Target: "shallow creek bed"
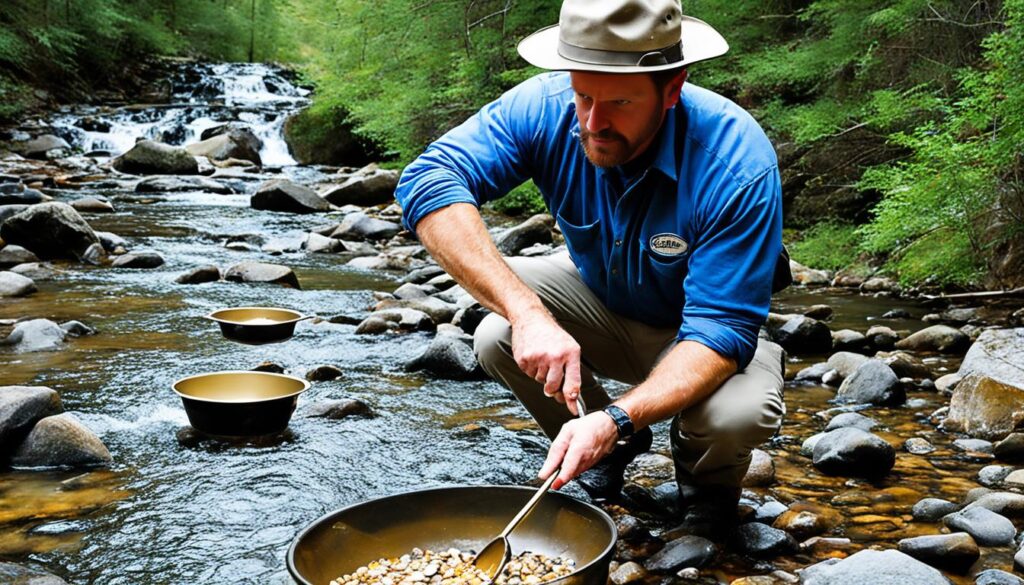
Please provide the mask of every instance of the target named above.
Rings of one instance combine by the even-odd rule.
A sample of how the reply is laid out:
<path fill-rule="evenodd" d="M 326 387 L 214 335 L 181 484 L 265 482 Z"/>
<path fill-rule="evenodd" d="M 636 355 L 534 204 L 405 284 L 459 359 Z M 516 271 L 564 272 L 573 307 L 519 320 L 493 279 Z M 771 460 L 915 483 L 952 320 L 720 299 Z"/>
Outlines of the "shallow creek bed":
<path fill-rule="evenodd" d="M 359 568 L 351 574 L 341 576 L 332 581 L 330 585 L 410 585 L 419 584 L 442 585 L 481 585 L 489 582 L 485 573 L 472 565 L 473 553 L 460 551 L 454 548 L 439 553 L 415 548 L 411 553 L 392 559 L 379 559 Z M 570 574 L 575 568 L 575 561 L 561 557 L 553 558 L 527 551 L 512 557 L 495 581 L 496 585 L 530 585 L 548 582 Z"/>

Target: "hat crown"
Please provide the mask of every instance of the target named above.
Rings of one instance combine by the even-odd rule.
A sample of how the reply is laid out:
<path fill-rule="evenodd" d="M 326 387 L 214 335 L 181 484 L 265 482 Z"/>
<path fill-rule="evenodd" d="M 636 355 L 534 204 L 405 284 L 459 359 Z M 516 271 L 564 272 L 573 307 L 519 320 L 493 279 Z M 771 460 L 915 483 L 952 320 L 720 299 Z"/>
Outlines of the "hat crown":
<path fill-rule="evenodd" d="M 637 52 L 658 50 L 681 42 L 682 11 L 677 0 L 564 0 L 559 19 L 559 37 L 562 42 L 580 48 L 603 51 Z"/>

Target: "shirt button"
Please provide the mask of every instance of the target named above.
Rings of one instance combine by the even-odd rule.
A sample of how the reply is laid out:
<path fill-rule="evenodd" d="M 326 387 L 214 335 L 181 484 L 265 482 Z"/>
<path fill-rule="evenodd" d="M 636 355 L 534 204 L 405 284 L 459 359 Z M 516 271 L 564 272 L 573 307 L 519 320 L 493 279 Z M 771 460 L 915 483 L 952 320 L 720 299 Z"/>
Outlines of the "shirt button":
<path fill-rule="evenodd" d="M 614 245 L 617 246 L 621 246 L 622 242 L 621 240 L 615 240 Z"/>

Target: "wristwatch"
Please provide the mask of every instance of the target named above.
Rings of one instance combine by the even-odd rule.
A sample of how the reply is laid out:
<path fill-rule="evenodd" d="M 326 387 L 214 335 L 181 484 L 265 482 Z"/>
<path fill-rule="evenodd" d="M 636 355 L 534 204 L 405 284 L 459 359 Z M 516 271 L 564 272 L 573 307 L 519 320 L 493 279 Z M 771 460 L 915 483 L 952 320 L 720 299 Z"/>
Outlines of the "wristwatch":
<path fill-rule="evenodd" d="M 616 426 L 619 439 L 622 440 L 627 439 L 634 434 L 635 431 L 633 422 L 627 413 L 620 407 L 614 405 L 610 405 L 602 409 L 612 420 Z"/>

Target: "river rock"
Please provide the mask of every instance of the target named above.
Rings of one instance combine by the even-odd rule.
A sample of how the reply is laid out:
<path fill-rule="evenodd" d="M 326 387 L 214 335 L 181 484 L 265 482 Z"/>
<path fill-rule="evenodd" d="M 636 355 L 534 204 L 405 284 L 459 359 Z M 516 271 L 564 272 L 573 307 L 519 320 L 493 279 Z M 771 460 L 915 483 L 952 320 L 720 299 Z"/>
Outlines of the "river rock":
<path fill-rule="evenodd" d="M 400 283 L 407 283 L 422 284 L 427 283 L 440 289 L 443 287 L 428 281 L 438 277 L 447 276 L 443 269 L 438 265 L 432 264 L 427 266 L 411 271 L 400 279 Z M 452 283 L 455 283 L 452 278 Z"/>
<path fill-rule="evenodd" d="M 980 555 L 978 545 L 969 534 L 961 533 L 930 535 L 901 539 L 897 544 L 899 551 L 933 566 L 962 574 L 967 572 Z"/>
<path fill-rule="evenodd" d="M 889 327 L 879 325 L 875 325 L 868 329 L 865 335 L 872 348 L 876 350 L 887 351 L 893 349 L 896 342 L 900 339 L 899 334 Z"/>
<path fill-rule="evenodd" d="M 808 382 L 806 383 L 820 382 L 825 374 L 833 369 L 825 362 L 820 362 L 813 365 L 802 369 L 798 371 L 794 378 L 794 382 Z"/>
<path fill-rule="evenodd" d="M 170 176 L 155 176 L 140 181 L 135 188 L 135 192 L 143 193 L 156 192 L 197 192 L 219 194 L 231 194 L 235 191 L 230 187 L 213 179 L 200 176 L 186 176 L 182 177 Z"/>
<path fill-rule="evenodd" d="M 770 454 L 760 449 L 753 449 L 751 453 L 751 461 L 747 471 L 742 481 L 743 487 L 761 487 L 771 485 L 775 480 L 775 465 Z"/>
<path fill-rule="evenodd" d="M 892 549 L 881 551 L 865 549 L 844 559 L 830 559 L 808 567 L 800 572 L 801 585 L 951 585 L 951 582 L 936 569 L 901 552 Z"/>
<path fill-rule="evenodd" d="M 324 199 L 335 205 L 341 206 L 345 205 L 374 206 L 392 202 L 394 198 L 394 192 L 398 184 L 400 175 L 398 171 L 380 169 L 375 163 L 361 169 L 349 177 L 339 186 L 330 190 L 324 195 Z"/>
<path fill-rule="evenodd" d="M 233 159 L 250 162 L 258 166 L 262 166 L 262 161 L 259 153 L 263 143 L 252 131 L 247 128 L 232 124 L 233 125 L 223 125 L 214 129 L 214 133 L 206 135 L 200 142 L 191 144 L 185 146 L 186 151 L 193 156 L 202 156 L 207 158 L 211 161 L 227 161 Z"/>
<path fill-rule="evenodd" d="M 819 440 L 826 435 L 825 431 L 820 433 L 817 433 L 807 438 L 802 442 L 800 452 L 801 455 L 807 457 L 812 457 L 814 448 Z"/>
<path fill-rule="evenodd" d="M 904 443 L 904 449 L 909 453 L 916 455 L 924 455 L 935 451 L 935 447 L 930 442 L 923 438 L 919 437 L 910 437 Z"/>
<path fill-rule="evenodd" d="M 900 288 L 897 282 L 892 279 L 884 277 L 872 277 L 863 282 L 859 288 L 864 292 L 899 292 Z"/>
<path fill-rule="evenodd" d="M 869 343 L 866 336 L 862 333 L 849 329 L 844 329 L 832 332 L 832 349 L 838 351 L 867 352 Z"/>
<path fill-rule="evenodd" d="M 995 487 L 1002 483 L 1007 476 L 1013 471 L 1013 467 L 998 465 L 987 465 L 978 471 L 978 482 L 982 485 L 988 487 Z"/>
<path fill-rule="evenodd" d="M 187 150 L 148 140 L 140 140 L 130 150 L 112 161 L 113 167 L 120 172 L 141 175 L 194 175 L 198 173 L 198 162 Z"/>
<path fill-rule="evenodd" d="M 788 510 L 787 506 L 776 500 L 771 499 L 756 508 L 753 518 L 754 521 L 769 524 L 774 523 L 772 522 Z"/>
<path fill-rule="evenodd" d="M 438 378 L 455 380 L 480 379 L 484 377 L 476 359 L 474 352 L 468 344 L 455 335 L 439 334 L 431 342 L 424 352 L 407 363 L 405 367 L 406 371 L 425 371 Z"/>
<path fill-rule="evenodd" d="M 39 386 L 0 386 L 0 452 L 8 451 L 15 444 L 20 442 L 36 423 L 44 417 L 61 413 L 63 408 L 59 394 L 51 388 Z"/>
<path fill-rule="evenodd" d="M 997 569 L 988 569 L 978 573 L 975 577 L 974 585 L 1024 585 L 1024 580 L 1008 572 Z"/>
<path fill-rule="evenodd" d="M 84 197 L 70 202 L 69 204 L 75 209 L 81 213 L 112 213 L 115 211 L 114 207 L 109 201 L 100 199 L 96 197 Z"/>
<path fill-rule="evenodd" d="M 307 251 L 311 253 L 335 253 L 343 248 L 342 240 L 335 239 L 312 232 L 310 232 L 307 236 L 304 246 Z"/>
<path fill-rule="evenodd" d="M 690 567 L 699 568 L 709 563 L 717 553 L 717 548 L 710 540 L 694 535 L 685 535 L 669 542 L 659 551 L 646 560 L 643 564 L 648 571 L 659 573 L 674 572 L 682 568 Z"/>
<path fill-rule="evenodd" d="M 52 159 L 66 157 L 69 153 L 71 146 L 63 139 L 57 136 L 50 134 L 44 134 L 16 146 L 17 152 L 27 158 L 42 160 Z"/>
<path fill-rule="evenodd" d="M 22 352 L 51 350 L 60 348 L 67 334 L 58 324 L 46 319 L 34 319 L 17 323 L 8 338 L 2 341 L 0 345 L 13 345 L 14 352 Z"/>
<path fill-rule="evenodd" d="M 895 451 L 886 441 L 871 433 L 853 428 L 841 428 L 827 433 L 816 442 L 813 449 L 813 465 L 827 475 L 852 476 L 874 478 L 883 476 L 891 470 L 895 462 Z"/>
<path fill-rule="evenodd" d="M 305 378 L 310 381 L 327 381 L 334 380 L 343 376 L 343 370 L 337 366 L 331 365 L 321 365 L 307 372 Z"/>
<path fill-rule="evenodd" d="M 163 265 L 165 261 L 158 253 L 152 252 L 134 252 L 125 254 L 116 258 L 112 263 L 112 267 L 119 268 L 148 269 L 156 268 Z"/>
<path fill-rule="evenodd" d="M 835 525 L 838 514 L 821 514 L 813 510 L 793 508 L 785 511 L 772 522 L 772 526 L 777 529 L 782 530 L 790 534 L 795 538 L 802 540 L 825 533 Z"/>
<path fill-rule="evenodd" d="M 375 307 L 375 311 L 381 311 L 386 309 L 403 308 L 410 308 L 428 314 L 435 323 L 446 323 L 451 322 L 457 310 L 456 306 L 450 303 L 447 303 L 435 297 L 429 297 L 421 299 L 386 299 L 378 303 Z"/>
<path fill-rule="evenodd" d="M 348 214 L 330 237 L 348 240 L 381 240 L 388 239 L 396 235 L 402 229 L 399 224 L 369 217 L 364 212 Z"/>
<path fill-rule="evenodd" d="M 609 574 L 609 578 L 614 585 L 630 585 L 628 584 L 643 582 L 648 573 L 642 566 L 635 562 L 629 561 L 621 565 Z"/>
<path fill-rule="evenodd" d="M 854 403 L 868 403 L 878 405 L 895 405 L 902 404 L 906 399 L 906 395 L 897 377 L 889 366 L 876 359 L 869 359 L 858 367 L 852 375 L 844 380 L 837 393 L 836 399 L 841 402 Z"/>
<path fill-rule="evenodd" d="M 97 334 L 96 330 L 81 322 L 76 320 L 72 320 L 61 324 L 60 327 L 71 337 L 81 337 L 93 335 Z"/>
<path fill-rule="evenodd" d="M 436 329 L 436 324 L 429 314 L 422 311 L 406 307 L 394 307 L 376 311 L 370 314 L 357 329 L 357 333 L 384 332 L 378 331 L 379 327 L 373 327 L 374 331 L 366 330 L 372 326 L 368 324 L 364 327 L 365 322 L 374 319 L 380 319 L 387 323 L 395 324 L 400 331 L 432 331 Z"/>
<path fill-rule="evenodd" d="M 993 446 L 993 453 L 998 460 L 1009 462 L 1020 462 L 1024 461 L 1024 433 L 1014 431 Z"/>
<path fill-rule="evenodd" d="M 331 204 L 318 195 L 314 190 L 302 185 L 297 184 L 285 179 L 277 179 L 265 182 L 251 197 L 250 204 L 253 209 L 298 213 L 315 213 L 332 209 Z"/>
<path fill-rule="evenodd" d="M 755 557 L 773 557 L 798 551 L 799 545 L 793 536 L 782 530 L 757 522 L 751 522 L 737 527 L 736 540 L 739 551 Z"/>
<path fill-rule="evenodd" d="M 895 344 L 895 348 L 904 350 L 958 354 L 965 352 L 970 344 L 969 337 L 957 329 L 944 325 L 933 325 L 912 334 L 906 338 L 899 341 Z"/>
<path fill-rule="evenodd" d="M 1005 517 L 980 506 L 968 506 L 962 510 L 948 515 L 943 518 L 943 524 L 952 530 L 958 530 L 969 533 L 980 544 L 984 546 L 1002 546 L 1012 544 L 1015 534 L 1015 529 L 1011 521 Z"/>
<path fill-rule="evenodd" d="M 12 456 L 11 464 L 15 466 L 33 467 L 74 466 L 104 464 L 112 461 L 110 453 L 96 435 L 69 413 L 64 413 L 42 418 L 33 428 Z"/>
<path fill-rule="evenodd" d="M 831 419 L 825 429 L 826 432 L 841 428 L 857 428 L 864 431 L 870 431 L 878 425 L 875 420 L 855 412 L 840 413 Z"/>
<path fill-rule="evenodd" d="M 925 522 L 936 522 L 948 515 L 955 512 L 960 506 L 950 501 L 938 498 L 925 498 L 916 502 L 911 511 L 914 520 Z"/>
<path fill-rule="evenodd" d="M 780 344 L 788 352 L 796 354 L 818 354 L 825 353 L 831 350 L 832 344 L 831 332 L 825 323 L 800 315 L 786 321 L 782 326 L 772 332 L 773 341 Z"/>
<path fill-rule="evenodd" d="M 972 374 L 963 379 L 957 386 L 950 400 L 949 410 L 945 419 L 942 423 L 942 429 L 951 432 L 963 432 L 975 437 L 993 441 L 1002 439 L 1024 422 L 1024 389 L 1004 384 L 978 374 Z"/>
<path fill-rule="evenodd" d="M 291 268 L 280 265 L 250 261 L 246 261 L 230 267 L 224 274 L 224 279 L 231 282 L 264 283 L 277 284 L 297 289 L 301 288 L 297 277 Z"/>
<path fill-rule="evenodd" d="M 835 370 L 838 376 L 840 382 L 851 376 L 860 366 L 870 359 L 863 355 L 851 352 L 837 352 L 829 357 L 826 363 L 831 370 Z"/>
<path fill-rule="evenodd" d="M 20 246 L 10 244 L 0 248 L 0 269 L 7 269 L 21 264 L 39 262 L 39 258 L 34 254 L 28 250 Z"/>
<path fill-rule="evenodd" d="M 44 263 L 35 262 L 31 263 L 20 264 L 10 268 L 10 272 L 22 275 L 35 281 L 48 280 L 53 278 L 57 275 L 57 271 L 50 263 Z"/>
<path fill-rule="evenodd" d="M 970 454 L 977 454 L 992 455 L 993 443 L 981 439 L 963 438 L 952 441 L 952 447 L 956 450 Z"/>
<path fill-rule="evenodd" d="M 8 185 L 0 185 L 0 206 L 14 208 L 15 206 L 25 207 L 52 199 L 35 189 L 28 189 L 19 183 Z M 13 214 L 13 208 L 5 214 L 0 214 L 0 222 L 4 220 L 4 215 L 8 216 Z"/>
<path fill-rule="evenodd" d="M 360 417 L 371 418 L 376 416 L 373 410 L 367 405 L 359 400 L 351 399 L 340 399 L 336 400 L 327 400 L 315 402 L 309 405 L 305 410 L 306 416 L 331 419 L 335 420 L 352 417 Z"/>
<path fill-rule="evenodd" d="M 890 367 L 897 377 L 902 378 L 925 379 L 930 379 L 932 375 L 929 369 L 919 359 L 912 355 L 902 351 L 897 351 L 893 352 L 879 352 L 875 357 Z"/>
<path fill-rule="evenodd" d="M 199 284 L 207 282 L 214 282 L 220 280 L 221 277 L 219 267 L 212 265 L 207 265 L 196 268 L 180 275 L 176 277 L 175 282 L 179 284 Z"/>
<path fill-rule="evenodd" d="M 32 206 L 6 220 L 0 227 L 0 237 L 9 244 L 16 244 L 31 251 L 40 258 L 45 260 L 64 258 L 80 260 L 84 258 L 90 246 L 101 244 L 94 231 L 72 207 L 64 203 L 56 202 L 48 202 Z"/>
<path fill-rule="evenodd" d="M 823 304 L 818 304 L 810 307 L 802 313 L 807 317 L 822 321 L 830 319 L 835 312 L 831 306 Z"/>
<path fill-rule="evenodd" d="M 0 298 L 7 297 L 9 298 L 26 296 L 36 291 L 37 287 L 32 279 L 13 272 L 5 271 L 0 271 Z"/>
<path fill-rule="evenodd" d="M 532 216 L 524 222 L 508 230 L 496 239 L 496 245 L 500 252 L 507 256 L 516 256 L 525 248 L 535 244 L 552 244 L 552 230 L 555 224 L 554 219 L 550 214 L 543 213 Z"/>
<path fill-rule="evenodd" d="M 958 373 L 962 378 L 975 373 L 1009 385 L 1024 389 L 1024 327 L 1013 329 L 991 329 L 983 331 L 971 347 L 965 356 Z"/>
<path fill-rule="evenodd" d="M 0 562 L 0 583 L 12 585 L 68 585 L 66 581 L 44 570 L 40 569 L 7 562 Z"/>
<path fill-rule="evenodd" d="M 393 294 L 395 298 L 400 299 L 424 298 L 429 296 L 437 290 L 433 287 L 424 285 L 419 285 L 411 283 L 405 283 L 398 287 Z"/>
<path fill-rule="evenodd" d="M 790 260 L 790 270 L 792 274 L 794 283 L 806 286 L 825 286 L 831 283 L 832 276 L 826 271 L 809 268 L 794 260 Z"/>
<path fill-rule="evenodd" d="M 358 324 L 355 333 L 362 335 L 371 335 L 382 334 L 398 328 L 396 323 L 387 320 L 379 316 L 369 316 Z M 433 326 L 432 320 L 430 325 Z"/>

